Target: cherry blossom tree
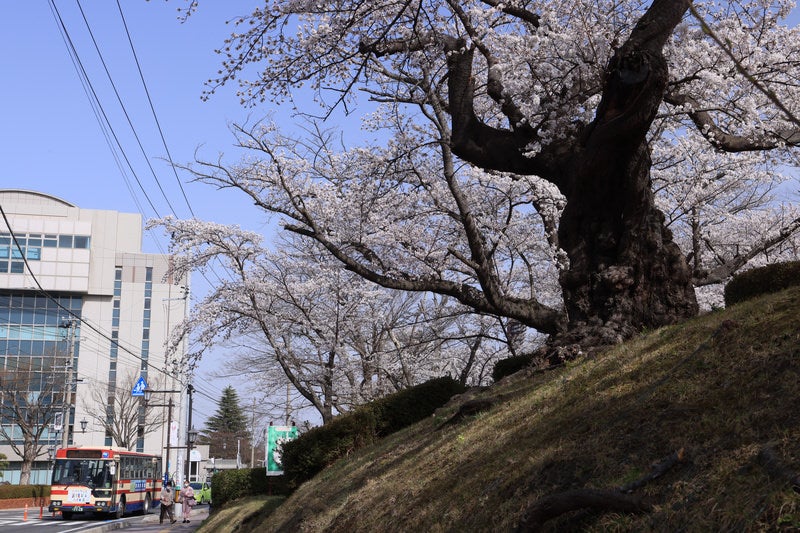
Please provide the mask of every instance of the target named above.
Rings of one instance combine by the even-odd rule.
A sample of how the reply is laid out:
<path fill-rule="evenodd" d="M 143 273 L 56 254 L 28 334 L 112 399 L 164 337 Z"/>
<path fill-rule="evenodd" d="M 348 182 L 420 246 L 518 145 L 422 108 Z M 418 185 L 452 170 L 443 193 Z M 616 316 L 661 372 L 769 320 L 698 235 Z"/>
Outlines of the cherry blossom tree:
<path fill-rule="evenodd" d="M 326 423 L 336 414 L 386 394 L 448 373 L 464 383 L 479 383 L 488 379 L 493 361 L 508 354 L 508 340 L 502 322 L 495 317 L 478 317 L 451 298 L 395 292 L 370 284 L 335 261 L 318 244 L 297 238 L 281 240 L 278 250 L 263 249 L 260 235 L 213 223 L 176 220 L 170 217 L 151 223 L 162 225 L 172 236 L 172 251 L 176 253 L 174 264 L 176 273 L 205 268 L 212 259 L 221 261 L 231 275 L 193 309 L 192 313 L 179 327 L 171 343 L 178 346 L 186 336 L 195 339 L 188 363 L 194 366 L 207 349 L 231 339 L 240 347 L 233 355 L 229 370 L 248 374 L 252 392 L 264 396 L 279 396 L 287 380 L 303 399 L 303 405 L 312 406 Z"/>
<path fill-rule="evenodd" d="M 673 145 L 674 195 L 683 180 L 710 180 L 706 162 L 721 165 L 738 154 L 761 153 L 773 170 L 792 163 L 798 135 L 798 30 L 781 24 L 794 4 L 788 1 L 691 2 L 687 0 L 498 2 L 490 0 L 388 2 L 283 0 L 270 2 L 237 21 L 237 30 L 220 50 L 225 56 L 221 77 L 210 82 L 208 96 L 218 86 L 237 78 L 245 104 L 290 102 L 294 90 L 308 84 L 324 110 L 352 109 L 361 93 L 381 105 L 364 123 L 383 132 L 384 144 L 348 150 L 337 149 L 323 131 L 313 129 L 311 138 L 291 139 L 268 127 L 238 128 L 239 143 L 259 154 L 237 165 L 205 160 L 195 176 L 218 186 L 240 188 L 260 207 L 283 218 L 284 229 L 318 242 L 353 273 L 390 289 L 443 294 L 480 313 L 509 318 L 549 335 L 556 358 L 624 339 L 647 327 L 657 327 L 698 313 L 694 284 L 722 280 L 760 254 L 779 246 L 797 230 L 797 219 L 792 212 L 759 227 L 769 229 L 736 249 L 720 250 L 708 236 L 717 214 L 671 203 L 678 217 L 667 221 L 654 189 L 669 167 L 668 158 L 655 148 Z M 736 171 L 740 176 L 767 168 L 753 158 L 739 156 Z M 677 162 L 677 153 L 687 148 L 696 157 Z M 738 199 L 725 200 L 728 210 L 736 213 Z"/>

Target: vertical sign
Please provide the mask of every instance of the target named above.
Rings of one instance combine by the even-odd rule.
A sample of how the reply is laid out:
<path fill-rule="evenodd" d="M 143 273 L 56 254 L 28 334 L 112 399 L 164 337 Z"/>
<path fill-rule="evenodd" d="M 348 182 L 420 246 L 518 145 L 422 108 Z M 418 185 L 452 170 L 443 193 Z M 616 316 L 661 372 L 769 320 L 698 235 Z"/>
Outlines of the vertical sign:
<path fill-rule="evenodd" d="M 283 475 L 283 470 L 281 456 L 283 442 L 284 443 L 297 438 L 298 432 L 296 426 L 268 426 L 268 430 L 266 452 L 266 476 Z"/>

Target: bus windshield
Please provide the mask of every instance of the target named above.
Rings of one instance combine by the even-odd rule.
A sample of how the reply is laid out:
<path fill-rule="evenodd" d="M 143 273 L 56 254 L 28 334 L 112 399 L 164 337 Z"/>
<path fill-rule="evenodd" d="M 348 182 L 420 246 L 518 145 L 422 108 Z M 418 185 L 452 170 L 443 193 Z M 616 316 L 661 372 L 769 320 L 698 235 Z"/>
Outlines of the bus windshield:
<path fill-rule="evenodd" d="M 52 485 L 67 485 L 78 484 L 87 486 L 93 488 L 110 488 L 112 483 L 112 477 L 109 470 L 109 460 L 85 459 L 58 459 L 55 464 L 53 475 Z"/>

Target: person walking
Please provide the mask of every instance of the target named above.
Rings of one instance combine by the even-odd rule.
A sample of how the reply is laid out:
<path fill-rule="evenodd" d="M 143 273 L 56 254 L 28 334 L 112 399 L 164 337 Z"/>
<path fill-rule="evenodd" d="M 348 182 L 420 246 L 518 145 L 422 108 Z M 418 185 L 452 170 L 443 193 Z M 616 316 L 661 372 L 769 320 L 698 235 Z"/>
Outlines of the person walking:
<path fill-rule="evenodd" d="M 171 481 L 168 481 L 163 487 L 161 493 L 161 506 L 159 523 L 162 524 L 166 515 L 169 519 L 171 524 L 173 524 L 177 521 L 174 517 L 174 493 L 173 486 Z"/>
<path fill-rule="evenodd" d="M 183 487 L 180 492 L 180 498 L 182 505 L 183 519 L 183 523 L 188 523 L 191 509 L 195 503 L 194 492 L 188 480 L 184 482 Z"/>

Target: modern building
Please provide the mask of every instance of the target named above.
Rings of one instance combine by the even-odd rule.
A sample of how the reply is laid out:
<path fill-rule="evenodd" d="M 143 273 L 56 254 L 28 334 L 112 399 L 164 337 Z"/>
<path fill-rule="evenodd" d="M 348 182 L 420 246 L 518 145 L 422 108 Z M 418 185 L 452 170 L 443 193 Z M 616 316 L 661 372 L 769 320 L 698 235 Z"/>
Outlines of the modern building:
<path fill-rule="evenodd" d="M 0 452 L 8 458 L 0 480 L 19 484 L 22 467 L 26 433 L 36 441 L 30 483 L 49 483 L 49 449 L 66 445 L 118 445 L 127 438 L 127 448 L 162 455 L 168 438 L 172 449 L 169 472 L 181 472 L 186 451 L 186 385 L 174 363 L 165 357 L 165 342 L 170 330 L 186 316 L 188 280 L 168 278 L 170 255 L 142 253 L 142 215 L 105 210 L 83 209 L 64 200 L 35 191 L 0 189 L 0 396 Z M 150 389 L 179 392 L 154 393 L 147 410 L 134 384 L 142 378 Z"/>

